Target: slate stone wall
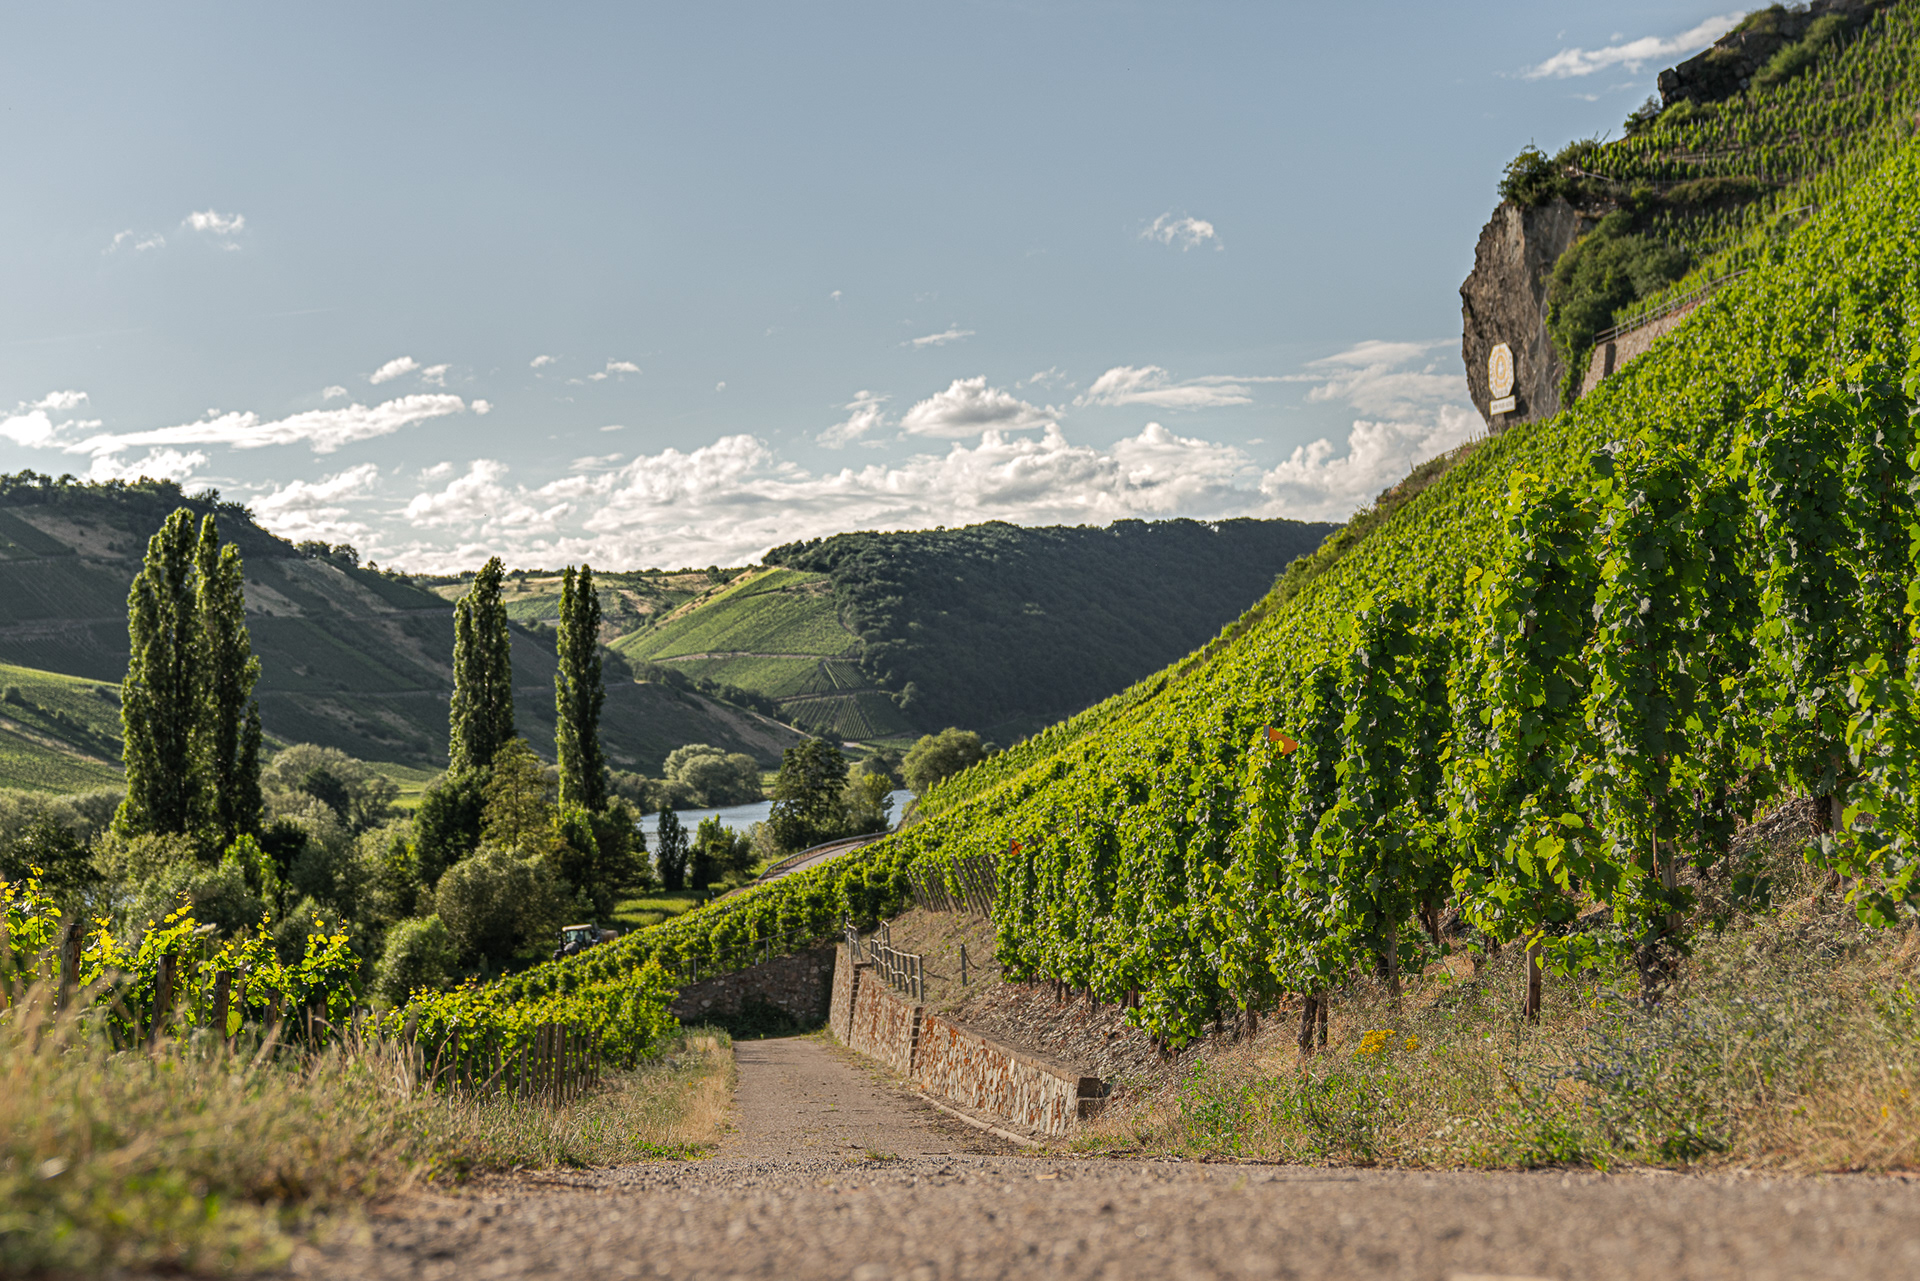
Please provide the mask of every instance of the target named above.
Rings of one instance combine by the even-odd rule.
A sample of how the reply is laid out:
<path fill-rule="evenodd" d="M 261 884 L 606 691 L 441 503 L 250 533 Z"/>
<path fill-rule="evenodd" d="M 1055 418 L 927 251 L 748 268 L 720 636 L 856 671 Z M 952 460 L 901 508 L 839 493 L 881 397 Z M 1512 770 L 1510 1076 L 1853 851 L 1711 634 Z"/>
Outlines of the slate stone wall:
<path fill-rule="evenodd" d="M 722 975 L 684 987 L 670 1009 L 682 1023 L 726 1022 L 773 1011 L 803 1026 L 817 1024 L 828 1015 L 832 987 L 835 979 L 834 947 L 830 945 L 778 958 L 747 969 Z"/>
<path fill-rule="evenodd" d="M 1097 1078 L 1009 1046 L 928 1011 L 885 987 L 872 964 L 854 963 L 849 950 L 837 948 L 829 1023 L 837 1039 L 856 1051 L 880 1061 L 932 1095 L 997 1116 L 1020 1127 L 1049 1136 L 1062 1135 L 1098 1107 L 1106 1089 Z"/>

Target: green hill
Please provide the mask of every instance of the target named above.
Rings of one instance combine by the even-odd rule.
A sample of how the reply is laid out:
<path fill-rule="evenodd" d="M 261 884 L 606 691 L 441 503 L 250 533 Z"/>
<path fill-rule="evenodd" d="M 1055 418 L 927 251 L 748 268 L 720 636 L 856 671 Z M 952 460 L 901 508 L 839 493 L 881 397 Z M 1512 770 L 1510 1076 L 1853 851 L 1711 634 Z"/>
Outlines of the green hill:
<path fill-rule="evenodd" d="M 83 485 L 24 474 L 0 479 L 0 662 L 10 670 L 0 683 L 19 686 L 27 703 L 0 708 L 0 785 L 63 788 L 117 777 L 117 706 L 102 700 L 116 695 L 127 657 L 125 599 L 147 539 L 176 505 L 216 512 L 224 537 L 239 544 L 246 559 L 249 625 L 262 670 L 257 690 L 266 732 L 277 740 L 317 742 L 368 760 L 429 768 L 445 764 L 447 699 L 451 686 L 452 618 L 448 601 L 403 579 L 332 557 L 307 555 L 256 526 L 242 506 L 184 494 L 171 483 Z M 603 724 L 609 758 L 617 768 L 657 772 L 667 753 L 686 742 L 705 741 L 773 765 L 797 734 L 763 715 L 662 683 L 613 682 Z M 551 633 L 516 625 L 513 632 L 518 724 L 538 751 L 552 750 L 554 660 Z M 64 709 L 71 725 L 33 708 Z M 100 687 L 109 695 L 56 694 Z"/>
<path fill-rule="evenodd" d="M 847 534 L 773 549 L 764 566 L 616 641 L 626 656 L 755 691 L 776 701 L 786 720 L 853 740 L 899 740 L 954 724 L 1002 738 L 1018 737 L 1127 685 L 1200 644 L 1261 595 L 1290 561 L 1315 549 L 1336 526 L 1285 521 L 1234 520 L 1215 523 L 1120 521 L 1109 527 L 1024 528 L 997 522 L 955 530 Z"/>

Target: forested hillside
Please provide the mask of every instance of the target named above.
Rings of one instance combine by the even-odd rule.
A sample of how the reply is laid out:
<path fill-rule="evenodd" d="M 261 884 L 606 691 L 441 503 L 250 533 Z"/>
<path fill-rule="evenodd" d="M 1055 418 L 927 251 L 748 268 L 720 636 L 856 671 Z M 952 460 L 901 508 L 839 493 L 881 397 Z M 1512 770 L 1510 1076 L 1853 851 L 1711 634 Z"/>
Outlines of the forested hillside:
<path fill-rule="evenodd" d="M 267 734 L 283 741 L 331 745 L 362 759 L 426 767 L 444 766 L 453 633 L 451 604 L 400 577 L 356 565 L 351 558 L 303 551 L 259 528 L 241 505 L 183 493 L 171 482 L 94 485 L 23 474 L 0 479 L 0 663 L 22 669 L 3 678 L 21 697 L 0 704 L 0 785 L 50 787 L 98 783 L 118 772 L 117 688 L 127 661 L 126 594 L 152 531 L 178 506 L 217 514 L 223 537 L 237 544 L 245 558 L 248 621 L 263 670 L 257 691 Z M 773 763 L 797 735 L 755 713 L 665 685 L 615 681 L 609 691 L 605 726 L 609 755 L 618 768 L 656 772 L 667 753 L 687 742 L 705 742 Z M 554 652 L 551 632 L 518 627 L 512 632 L 518 709 L 530 741 L 552 741 Z M 58 677 L 80 678 L 93 701 L 76 708 Z"/>
<path fill-rule="evenodd" d="M 1180 521 L 1119 521 L 1108 527 L 1024 528 L 998 522 L 952 530 L 847 534 L 774 548 L 764 559 L 773 572 L 757 572 L 617 643 L 622 653 L 765 693 L 795 722 L 852 739 L 899 738 L 955 724 L 1006 741 L 1120 690 L 1206 640 L 1263 594 L 1288 563 L 1318 547 L 1335 525 L 1237 519 L 1215 523 Z"/>

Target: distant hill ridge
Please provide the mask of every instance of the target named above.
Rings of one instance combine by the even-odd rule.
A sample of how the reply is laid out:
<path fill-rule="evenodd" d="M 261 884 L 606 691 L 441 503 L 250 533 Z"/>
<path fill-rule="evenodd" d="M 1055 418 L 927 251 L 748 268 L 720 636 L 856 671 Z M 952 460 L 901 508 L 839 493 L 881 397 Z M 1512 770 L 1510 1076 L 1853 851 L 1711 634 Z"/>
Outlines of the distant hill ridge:
<path fill-rule="evenodd" d="M 258 691 L 266 732 L 277 739 L 332 745 L 364 759 L 429 768 L 445 765 L 453 635 L 449 601 L 396 575 L 359 567 L 345 558 L 312 556 L 258 526 L 244 506 L 209 495 L 189 495 L 169 481 L 92 484 L 23 473 L 0 477 L 0 663 L 19 669 L 4 678 L 21 689 L 23 701 L 1 709 L 0 785 L 50 786 L 68 776 L 99 779 L 99 766 L 118 766 L 117 713 L 112 706 L 71 732 L 33 708 L 35 688 L 49 691 L 39 704 L 70 701 L 61 682 L 39 680 L 36 674 L 55 674 L 117 687 L 127 665 L 125 598 L 150 536 L 177 507 L 215 514 L 223 537 L 240 547 L 246 563 L 249 625 L 262 668 Z M 609 691 L 604 736 L 614 766 L 656 773 L 667 752 L 686 742 L 705 741 L 773 764 L 797 735 L 766 717 L 667 686 L 615 681 Z M 520 730 L 540 752 L 551 753 L 555 661 L 550 634 L 516 625 L 512 633 Z M 54 742 L 74 759 L 71 769 L 19 763 Z"/>

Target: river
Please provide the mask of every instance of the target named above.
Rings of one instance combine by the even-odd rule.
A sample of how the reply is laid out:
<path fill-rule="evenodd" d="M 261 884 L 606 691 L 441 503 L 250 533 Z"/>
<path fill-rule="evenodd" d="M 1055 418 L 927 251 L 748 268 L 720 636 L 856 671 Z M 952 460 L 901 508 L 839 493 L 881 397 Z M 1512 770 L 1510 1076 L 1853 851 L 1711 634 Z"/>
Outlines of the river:
<path fill-rule="evenodd" d="M 714 809 L 690 809 L 678 811 L 678 818 L 690 837 L 701 821 L 708 817 L 718 817 L 722 824 L 744 834 L 753 823 L 765 820 L 770 812 L 771 801 L 763 800 L 754 803 Z M 642 817 L 640 825 L 650 851 L 657 848 L 658 814 L 649 814 Z M 897 822 L 912 794 L 909 790 L 900 789 L 889 793 L 893 804 L 890 813 L 891 821 Z"/>

